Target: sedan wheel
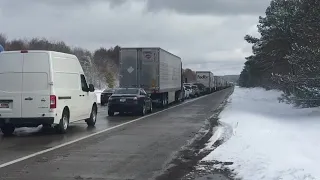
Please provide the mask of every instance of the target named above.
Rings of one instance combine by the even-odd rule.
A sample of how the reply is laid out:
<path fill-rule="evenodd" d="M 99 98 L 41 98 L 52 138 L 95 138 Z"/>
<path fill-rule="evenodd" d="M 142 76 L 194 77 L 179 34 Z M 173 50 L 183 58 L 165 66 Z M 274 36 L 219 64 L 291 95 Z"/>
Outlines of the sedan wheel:
<path fill-rule="evenodd" d="M 12 135 L 15 129 L 15 127 L 11 125 L 6 125 L 2 127 L 1 128 L 2 133 L 6 136 L 8 136 Z"/>
<path fill-rule="evenodd" d="M 144 104 L 143 106 L 140 114 L 143 116 L 146 114 L 146 106 Z"/>
<path fill-rule="evenodd" d="M 108 111 L 108 116 L 114 116 L 114 112 L 109 110 Z"/>
<path fill-rule="evenodd" d="M 150 105 L 149 113 L 152 113 L 153 109 L 152 102 Z"/>

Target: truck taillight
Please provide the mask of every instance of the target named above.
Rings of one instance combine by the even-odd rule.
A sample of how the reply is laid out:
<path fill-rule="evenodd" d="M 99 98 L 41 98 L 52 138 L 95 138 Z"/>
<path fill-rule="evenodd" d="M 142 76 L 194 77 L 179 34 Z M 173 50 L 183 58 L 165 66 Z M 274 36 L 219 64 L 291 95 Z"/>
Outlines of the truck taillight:
<path fill-rule="evenodd" d="M 55 109 L 57 104 L 57 101 L 55 100 L 57 100 L 55 95 L 50 95 L 50 109 Z"/>

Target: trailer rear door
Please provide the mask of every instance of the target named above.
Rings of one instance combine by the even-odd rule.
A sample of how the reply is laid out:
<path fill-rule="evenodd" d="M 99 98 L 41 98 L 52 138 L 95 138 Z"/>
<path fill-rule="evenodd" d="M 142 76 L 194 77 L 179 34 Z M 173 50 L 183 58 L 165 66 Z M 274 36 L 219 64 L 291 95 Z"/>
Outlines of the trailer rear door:
<path fill-rule="evenodd" d="M 120 50 L 120 87 L 138 87 L 138 52 L 136 48 L 129 48 L 125 49 L 125 48 Z"/>
<path fill-rule="evenodd" d="M 138 51 L 138 62 L 140 71 L 139 78 L 139 83 L 140 87 L 145 89 L 147 91 L 153 90 L 157 88 L 158 88 L 158 76 L 159 72 L 158 68 L 158 64 L 159 50 L 155 48 L 149 49 L 147 48 L 143 48 Z"/>

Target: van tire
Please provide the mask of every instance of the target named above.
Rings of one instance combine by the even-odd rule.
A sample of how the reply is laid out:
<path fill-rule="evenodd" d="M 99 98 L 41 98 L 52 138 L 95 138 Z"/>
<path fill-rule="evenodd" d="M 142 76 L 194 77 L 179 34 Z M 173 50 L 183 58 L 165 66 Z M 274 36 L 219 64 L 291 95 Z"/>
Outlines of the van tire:
<path fill-rule="evenodd" d="M 97 118 L 97 107 L 94 105 L 92 108 L 90 116 L 90 118 L 86 120 L 87 125 L 91 127 L 95 126 Z"/>
<path fill-rule="evenodd" d="M 57 132 L 61 134 L 62 134 L 66 133 L 69 125 L 69 111 L 66 109 L 64 109 L 62 115 L 62 116 L 58 125 L 55 127 Z"/>
<path fill-rule="evenodd" d="M 13 133 L 15 129 L 15 127 L 11 125 L 6 125 L 2 127 L 1 128 L 2 133 L 6 136 L 11 136 Z"/>

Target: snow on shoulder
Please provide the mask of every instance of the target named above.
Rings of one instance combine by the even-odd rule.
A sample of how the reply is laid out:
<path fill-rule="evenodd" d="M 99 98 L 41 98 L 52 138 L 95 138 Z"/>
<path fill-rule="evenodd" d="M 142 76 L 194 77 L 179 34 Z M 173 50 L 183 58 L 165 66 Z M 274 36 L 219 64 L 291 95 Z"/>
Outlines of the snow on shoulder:
<path fill-rule="evenodd" d="M 258 88 L 249 89 L 236 87 L 234 92 L 229 100 L 231 101 L 220 115 L 220 120 L 222 125 L 220 128 L 224 130 L 224 134 L 219 131 L 218 132 L 225 141 L 201 161 L 217 161 L 222 163 L 214 166 L 215 169 L 225 169 L 234 170 L 236 178 L 240 178 L 246 180 L 268 180 L 272 179 L 291 180 L 311 180 L 320 179 L 320 145 L 319 141 L 320 133 L 320 111 L 318 108 L 300 109 L 295 108 L 288 104 L 280 103 L 277 99 L 281 93 L 276 91 L 268 91 Z M 233 162 L 233 165 L 222 165 L 223 162 Z M 214 138 L 217 139 L 216 134 Z"/>

